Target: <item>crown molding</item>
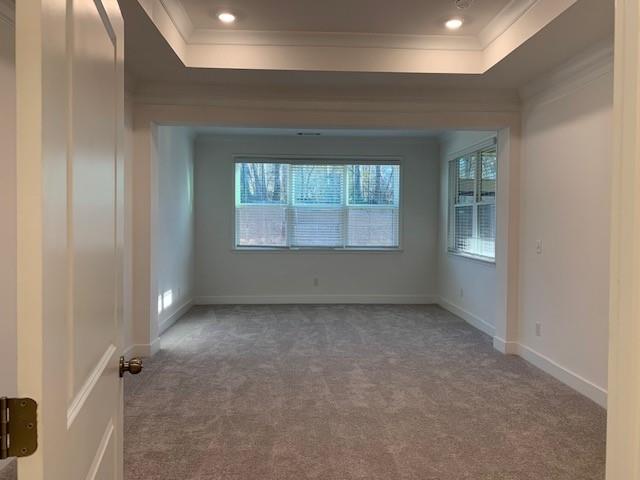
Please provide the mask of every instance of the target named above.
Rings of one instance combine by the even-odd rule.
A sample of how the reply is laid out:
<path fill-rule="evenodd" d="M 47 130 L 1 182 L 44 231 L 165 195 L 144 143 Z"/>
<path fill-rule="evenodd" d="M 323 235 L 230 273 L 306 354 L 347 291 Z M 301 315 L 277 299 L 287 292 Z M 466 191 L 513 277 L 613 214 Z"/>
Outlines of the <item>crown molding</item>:
<path fill-rule="evenodd" d="M 484 49 L 504 33 L 537 4 L 539 0 L 511 0 L 481 31 L 478 35 L 477 40 L 480 46 Z"/>
<path fill-rule="evenodd" d="M 607 40 L 591 47 L 568 63 L 547 73 L 521 88 L 519 92 L 525 109 L 555 100 L 586 86 L 595 80 L 613 72 L 614 46 L 612 40 Z"/>
<path fill-rule="evenodd" d="M 0 0 L 0 20 L 11 25 L 15 24 L 15 0 Z"/>
<path fill-rule="evenodd" d="M 513 24 L 529 11 L 539 0 L 511 0 L 485 28 L 477 35 L 422 35 L 328 32 L 234 30 L 195 28 L 181 0 L 159 0 L 176 29 L 188 44 L 201 45 L 296 46 L 378 48 L 435 50 L 481 50 L 510 28 Z"/>
<path fill-rule="evenodd" d="M 525 42 L 578 0 L 511 0 L 495 18 L 477 35 L 403 35 L 329 32 L 263 31 L 207 29 L 195 29 L 193 24 L 180 0 L 138 0 L 184 65 L 191 68 L 213 68 L 265 70 L 340 71 L 406 73 L 483 74 Z"/>
<path fill-rule="evenodd" d="M 340 91 L 325 91 L 315 88 L 293 90 L 289 88 L 277 89 L 260 89 L 218 85 L 198 85 L 188 84 L 180 85 L 160 83 L 137 84 L 133 103 L 149 105 L 201 105 L 221 107 L 297 110 L 363 111 L 394 112 L 452 112 L 519 112 L 521 107 L 518 91 L 511 89 L 449 89 L 443 88 L 424 90 L 403 90 L 401 94 L 390 95 L 387 89 L 344 89 Z"/>
<path fill-rule="evenodd" d="M 160 3 L 167 13 L 172 22 L 185 41 L 188 42 L 194 31 L 194 27 L 192 21 L 182 3 L 181 0 L 160 0 Z"/>
<path fill-rule="evenodd" d="M 443 35 L 406 35 L 384 34 L 316 32 L 289 32 L 234 30 L 217 30 L 195 29 L 187 42 L 192 45 L 223 45 L 268 46 L 292 46 L 362 48 L 377 48 L 435 50 L 482 50 L 476 36 L 462 35 L 449 36 Z"/>

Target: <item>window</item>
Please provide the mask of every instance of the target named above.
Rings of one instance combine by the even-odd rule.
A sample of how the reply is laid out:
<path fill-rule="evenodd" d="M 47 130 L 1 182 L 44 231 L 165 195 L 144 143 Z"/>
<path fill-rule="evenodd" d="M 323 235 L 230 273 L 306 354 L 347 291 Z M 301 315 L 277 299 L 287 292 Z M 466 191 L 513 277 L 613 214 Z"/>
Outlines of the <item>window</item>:
<path fill-rule="evenodd" d="M 451 252 L 481 257 L 491 260 L 495 260 L 496 217 L 497 150 L 495 146 L 490 146 L 449 161 L 449 233 L 448 237 L 449 248 Z"/>
<path fill-rule="evenodd" d="M 400 166 L 398 162 L 375 163 L 371 162 L 345 163 L 335 162 L 291 161 L 278 163 L 258 162 L 254 160 L 236 162 L 236 220 L 235 247 L 276 248 L 394 249 L 399 247 Z"/>

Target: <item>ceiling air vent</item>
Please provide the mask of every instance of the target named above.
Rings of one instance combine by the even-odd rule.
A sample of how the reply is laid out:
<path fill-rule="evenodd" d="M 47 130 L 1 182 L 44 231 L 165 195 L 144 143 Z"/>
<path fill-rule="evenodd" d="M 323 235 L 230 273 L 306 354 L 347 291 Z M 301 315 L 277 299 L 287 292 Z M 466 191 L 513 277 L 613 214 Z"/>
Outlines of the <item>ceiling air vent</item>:
<path fill-rule="evenodd" d="M 455 0 L 456 7 L 459 9 L 465 9 L 469 7 L 470 7 L 473 2 L 473 0 Z"/>
<path fill-rule="evenodd" d="M 297 135 L 300 136 L 319 136 L 322 134 L 319 132 L 298 132 Z"/>

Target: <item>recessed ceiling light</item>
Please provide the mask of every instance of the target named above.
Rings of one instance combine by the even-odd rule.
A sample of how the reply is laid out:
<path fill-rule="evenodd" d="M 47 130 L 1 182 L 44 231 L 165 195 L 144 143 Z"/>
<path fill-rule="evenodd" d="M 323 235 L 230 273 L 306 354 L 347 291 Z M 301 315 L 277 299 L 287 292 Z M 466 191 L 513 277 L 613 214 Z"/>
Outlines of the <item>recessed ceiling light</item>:
<path fill-rule="evenodd" d="M 459 18 L 452 18 L 445 22 L 445 24 L 446 28 L 450 30 L 456 30 L 460 28 L 463 24 L 463 20 Z"/>
<path fill-rule="evenodd" d="M 235 22 L 236 18 L 236 17 L 233 13 L 224 11 L 218 14 L 218 19 L 222 22 L 228 24 Z"/>

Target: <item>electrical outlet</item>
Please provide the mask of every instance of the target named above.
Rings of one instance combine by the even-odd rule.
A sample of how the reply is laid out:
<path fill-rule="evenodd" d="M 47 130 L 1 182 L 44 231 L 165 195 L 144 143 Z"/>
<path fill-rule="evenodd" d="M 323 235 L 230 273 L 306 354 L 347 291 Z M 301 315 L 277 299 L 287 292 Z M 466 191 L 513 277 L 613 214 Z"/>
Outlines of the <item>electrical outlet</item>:
<path fill-rule="evenodd" d="M 317 277 L 313 279 L 313 283 L 314 287 L 318 287 L 319 285 L 319 280 Z"/>
<path fill-rule="evenodd" d="M 543 241 L 541 240 L 537 240 L 536 245 L 536 252 L 539 256 L 540 255 L 543 253 Z"/>
<path fill-rule="evenodd" d="M 542 334 L 542 326 L 540 322 L 536 322 L 535 326 L 536 336 L 539 336 L 539 338 Z"/>

